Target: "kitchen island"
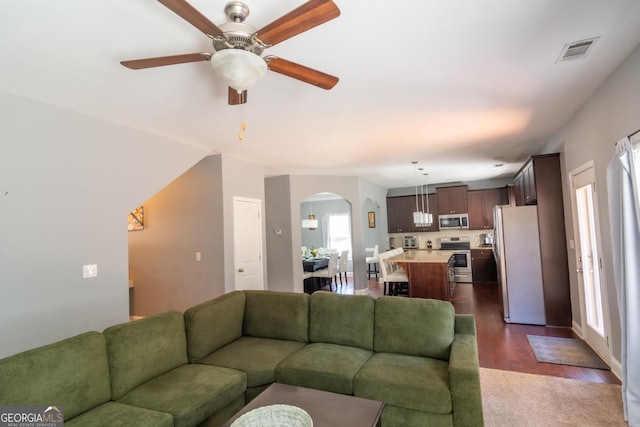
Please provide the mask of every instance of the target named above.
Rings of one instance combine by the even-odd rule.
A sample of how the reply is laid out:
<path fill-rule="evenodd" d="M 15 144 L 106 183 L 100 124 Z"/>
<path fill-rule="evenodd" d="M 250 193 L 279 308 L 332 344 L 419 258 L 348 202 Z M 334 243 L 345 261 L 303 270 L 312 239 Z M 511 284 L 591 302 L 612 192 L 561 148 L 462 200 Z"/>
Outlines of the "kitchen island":
<path fill-rule="evenodd" d="M 454 251 L 450 250 L 408 250 L 402 254 L 389 258 L 389 261 L 397 262 L 407 273 L 409 281 L 409 297 L 418 298 L 429 298 L 449 301 L 453 293 L 453 289 L 455 284 L 453 265 L 454 259 L 453 257 Z"/>

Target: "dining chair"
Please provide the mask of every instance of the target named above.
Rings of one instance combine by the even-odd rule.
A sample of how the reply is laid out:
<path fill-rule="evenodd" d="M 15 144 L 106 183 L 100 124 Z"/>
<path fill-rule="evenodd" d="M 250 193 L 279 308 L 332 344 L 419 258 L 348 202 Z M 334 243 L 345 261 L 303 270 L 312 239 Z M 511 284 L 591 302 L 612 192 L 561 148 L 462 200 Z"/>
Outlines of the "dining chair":
<path fill-rule="evenodd" d="M 311 294 L 313 291 L 313 285 L 312 281 L 308 281 L 308 279 L 312 279 L 313 275 L 312 272 L 304 271 L 303 272 L 303 289 L 305 293 L 307 293 Z"/>
<path fill-rule="evenodd" d="M 339 253 L 337 252 L 332 252 L 330 255 L 327 268 L 317 270 L 312 273 L 312 277 L 317 278 L 321 278 L 324 282 L 328 281 L 330 290 L 333 291 L 332 287 L 332 283 L 336 278 L 337 265 Z M 336 291 L 337 289 L 337 280 L 336 282 Z"/>
<path fill-rule="evenodd" d="M 337 270 L 338 276 L 340 280 L 340 284 L 342 285 L 342 275 L 344 272 L 344 274 L 345 283 L 347 283 L 347 263 L 350 250 L 342 250 L 344 251 L 340 252 L 338 266 Z"/>
<path fill-rule="evenodd" d="M 388 295 L 398 295 L 400 287 L 406 287 L 408 293 L 408 288 L 409 280 L 405 270 L 400 267 L 395 263 L 389 260 L 390 257 L 397 255 L 397 253 L 393 251 L 387 251 L 378 255 L 378 264 L 379 264 L 383 282 L 383 295 L 387 295 L 387 284 L 388 286 Z"/>
<path fill-rule="evenodd" d="M 368 266 L 367 272 L 368 274 L 368 279 L 372 278 L 371 277 L 371 272 L 375 273 L 375 276 L 377 280 L 378 278 L 378 270 L 377 266 L 378 262 L 379 246 L 375 244 L 374 248 L 367 248 L 364 250 L 369 251 L 373 251 L 373 255 L 369 257 L 366 257 L 366 262 Z M 371 269 L 372 265 L 374 270 Z"/>

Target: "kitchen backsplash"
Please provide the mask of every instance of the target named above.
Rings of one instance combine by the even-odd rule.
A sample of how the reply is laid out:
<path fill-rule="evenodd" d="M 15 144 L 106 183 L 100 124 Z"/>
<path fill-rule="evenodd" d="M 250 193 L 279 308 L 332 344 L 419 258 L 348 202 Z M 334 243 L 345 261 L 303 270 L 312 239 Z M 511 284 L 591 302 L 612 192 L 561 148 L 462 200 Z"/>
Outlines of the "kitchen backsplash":
<path fill-rule="evenodd" d="M 406 236 L 418 236 L 418 249 L 427 249 L 427 241 L 431 240 L 433 249 L 440 249 L 440 237 L 457 237 L 468 236 L 472 248 L 480 247 L 482 243 L 479 236 L 493 231 L 491 230 L 486 231 L 476 230 L 446 230 L 448 231 L 426 232 L 400 233 L 393 233 L 389 234 L 389 247 L 391 247 L 392 241 L 395 242 L 394 247 L 402 247 L 403 237 Z"/>

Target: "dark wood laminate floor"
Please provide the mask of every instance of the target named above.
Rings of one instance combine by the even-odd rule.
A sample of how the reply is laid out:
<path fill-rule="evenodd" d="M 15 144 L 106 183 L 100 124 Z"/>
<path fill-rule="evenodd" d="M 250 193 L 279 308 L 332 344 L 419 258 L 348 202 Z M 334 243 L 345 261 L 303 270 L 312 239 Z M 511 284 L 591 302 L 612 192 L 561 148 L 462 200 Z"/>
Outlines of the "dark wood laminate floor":
<path fill-rule="evenodd" d="M 508 324 L 503 321 L 501 315 L 497 284 L 457 284 L 452 300 L 457 313 L 475 315 L 478 335 L 479 363 L 481 367 L 563 377 L 592 382 L 619 384 L 621 383 L 611 371 L 537 362 L 534 354 L 526 338 L 526 334 L 574 338 L 578 338 L 570 328 L 558 328 L 530 325 Z M 333 291 L 346 294 L 353 294 L 353 285 L 350 278 L 344 285 L 333 286 Z M 374 296 L 380 296 L 383 292 L 382 287 L 373 277 L 369 282 L 369 293 Z"/>

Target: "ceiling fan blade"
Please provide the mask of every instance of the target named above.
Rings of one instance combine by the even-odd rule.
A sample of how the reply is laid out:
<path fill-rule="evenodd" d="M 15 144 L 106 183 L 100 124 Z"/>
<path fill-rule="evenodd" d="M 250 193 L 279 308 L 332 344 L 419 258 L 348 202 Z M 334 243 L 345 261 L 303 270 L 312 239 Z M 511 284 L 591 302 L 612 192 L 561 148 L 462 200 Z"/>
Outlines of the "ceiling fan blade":
<path fill-rule="evenodd" d="M 341 12 L 332 0 L 310 0 L 259 30 L 256 33 L 259 40 L 268 45 L 274 45 L 326 22 L 339 16 Z"/>
<path fill-rule="evenodd" d="M 201 53 L 195 53 L 178 55 L 159 57 L 140 59 L 136 60 L 120 61 L 121 64 L 126 67 L 135 70 L 170 65 L 193 62 L 210 60 L 212 53 L 203 52 Z"/>
<path fill-rule="evenodd" d="M 213 23 L 185 0 L 157 0 L 162 4 L 168 8 L 205 34 L 211 37 L 222 36 L 223 34 L 222 30 Z"/>
<path fill-rule="evenodd" d="M 236 90 L 229 87 L 228 90 L 228 104 L 230 105 L 234 105 L 245 104 L 247 101 L 247 92 L 246 90 L 239 94 Z"/>
<path fill-rule="evenodd" d="M 270 70 L 318 87 L 327 90 L 331 89 L 338 83 L 339 79 L 336 77 L 310 68 L 278 57 L 269 56 L 265 58 L 266 61 Z"/>

